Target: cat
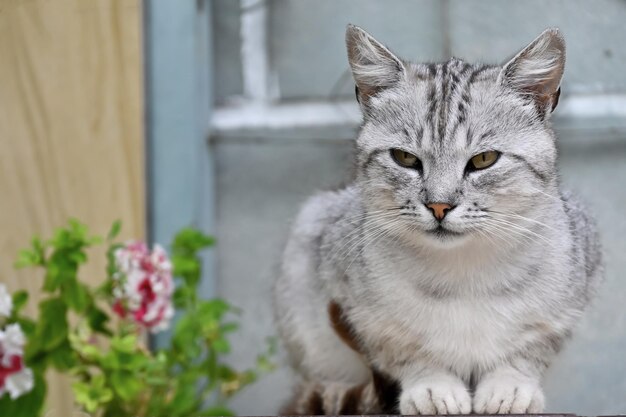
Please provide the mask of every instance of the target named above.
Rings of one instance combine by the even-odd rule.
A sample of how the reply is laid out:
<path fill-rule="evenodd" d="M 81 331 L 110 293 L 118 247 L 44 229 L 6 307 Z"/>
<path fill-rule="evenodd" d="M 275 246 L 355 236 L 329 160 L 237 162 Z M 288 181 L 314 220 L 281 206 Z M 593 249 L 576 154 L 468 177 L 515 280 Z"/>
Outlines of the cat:
<path fill-rule="evenodd" d="M 285 414 L 362 414 L 399 412 L 403 414 L 541 413 L 545 402 L 541 385 L 542 375 L 569 336 L 602 279 L 602 257 L 596 227 L 587 210 L 573 194 L 560 190 L 555 139 L 550 120 L 558 101 L 565 60 L 565 42 L 558 29 L 548 29 L 502 66 L 473 65 L 456 58 L 437 64 L 415 64 L 400 59 L 361 28 L 349 24 L 346 34 L 347 50 L 363 120 L 355 145 L 355 180 L 343 189 L 317 194 L 306 201 L 293 224 L 274 289 L 275 320 L 283 343 L 301 382 Z"/>

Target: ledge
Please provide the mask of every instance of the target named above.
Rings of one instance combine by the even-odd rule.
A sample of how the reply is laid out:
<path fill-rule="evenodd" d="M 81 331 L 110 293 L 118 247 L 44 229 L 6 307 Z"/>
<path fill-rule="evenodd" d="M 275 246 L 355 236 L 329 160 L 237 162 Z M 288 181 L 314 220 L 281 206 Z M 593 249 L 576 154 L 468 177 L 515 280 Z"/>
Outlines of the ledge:
<path fill-rule="evenodd" d="M 250 102 L 242 100 L 232 105 L 215 108 L 211 122 L 212 130 L 211 140 L 254 141 L 260 142 L 269 141 L 289 142 L 306 140 L 321 141 L 342 141 L 355 139 L 362 117 L 355 101 L 291 102 L 282 102 L 274 104 Z M 626 94 L 601 95 L 574 95 L 563 99 L 554 117 L 554 126 L 561 144 L 586 144 L 604 142 L 626 141 Z"/>
<path fill-rule="evenodd" d="M 608 415 L 586 416 L 580 416 L 576 414 L 514 414 L 515 417 L 623 417 L 626 415 Z M 408 417 L 401 415 L 379 415 L 372 414 L 367 417 Z M 485 415 L 471 414 L 464 415 L 460 414 L 455 417 L 485 417 Z M 342 415 L 341 417 L 363 417 L 365 416 L 359 415 Z M 439 416 L 421 415 L 420 417 L 441 417 Z M 282 417 L 294 417 L 296 416 L 284 415 L 279 416 Z M 256 416 L 259 417 L 277 417 L 275 416 Z M 316 417 L 311 415 L 312 416 L 298 416 L 301 417 Z M 253 416 L 240 416 L 243 417 L 255 417 Z M 505 415 L 494 415 L 497 416 L 507 416 Z M 334 417 L 338 417 L 340 416 L 331 416 Z"/>

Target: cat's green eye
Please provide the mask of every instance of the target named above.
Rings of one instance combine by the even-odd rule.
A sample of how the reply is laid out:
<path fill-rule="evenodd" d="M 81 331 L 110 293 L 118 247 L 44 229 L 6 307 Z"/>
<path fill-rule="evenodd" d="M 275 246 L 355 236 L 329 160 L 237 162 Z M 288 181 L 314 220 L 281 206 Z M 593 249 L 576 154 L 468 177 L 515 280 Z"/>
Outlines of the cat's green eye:
<path fill-rule="evenodd" d="M 418 157 L 408 152 L 398 149 L 392 149 L 391 154 L 393 158 L 396 163 L 403 167 L 417 169 L 421 169 L 421 162 Z"/>
<path fill-rule="evenodd" d="M 487 151 L 476 155 L 471 158 L 468 164 L 468 168 L 471 170 L 479 170 L 487 168 L 491 166 L 499 159 L 500 153 L 496 151 Z"/>

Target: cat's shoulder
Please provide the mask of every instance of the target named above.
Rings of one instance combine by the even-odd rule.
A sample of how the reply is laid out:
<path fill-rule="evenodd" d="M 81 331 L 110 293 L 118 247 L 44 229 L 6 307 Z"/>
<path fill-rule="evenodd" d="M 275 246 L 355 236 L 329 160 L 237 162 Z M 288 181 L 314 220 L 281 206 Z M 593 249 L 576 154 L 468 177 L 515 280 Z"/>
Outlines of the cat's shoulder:
<path fill-rule="evenodd" d="M 559 196 L 562 202 L 566 214 L 569 218 L 570 222 L 579 226 L 584 226 L 590 223 L 595 223 L 593 218 L 590 213 L 587 202 L 581 197 L 579 193 L 567 188 L 562 188 L 559 193 Z"/>
<path fill-rule="evenodd" d="M 595 219 L 588 208 L 587 203 L 576 193 L 570 190 L 561 190 L 561 198 L 565 211 L 569 221 L 569 229 L 571 231 L 578 260 L 583 259 L 586 273 L 589 279 L 588 294 L 594 293 L 603 276 L 602 269 L 602 252 L 598 228 Z"/>
<path fill-rule="evenodd" d="M 303 203 L 296 219 L 296 224 L 302 224 L 313 223 L 318 224 L 322 223 L 325 224 L 337 222 L 348 213 L 355 212 L 360 209 L 360 202 L 358 192 L 355 186 L 350 185 L 340 189 L 331 191 L 323 191 L 312 195 Z"/>

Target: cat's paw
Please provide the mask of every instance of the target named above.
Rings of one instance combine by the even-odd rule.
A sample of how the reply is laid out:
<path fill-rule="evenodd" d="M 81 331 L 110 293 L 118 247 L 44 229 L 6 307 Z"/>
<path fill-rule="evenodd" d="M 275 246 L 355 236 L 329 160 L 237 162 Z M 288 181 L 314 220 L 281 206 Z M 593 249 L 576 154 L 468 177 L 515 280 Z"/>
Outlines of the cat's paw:
<path fill-rule="evenodd" d="M 424 378 L 403 391 L 400 398 L 400 412 L 404 415 L 416 415 L 420 414 L 424 415 L 445 414 L 469 414 L 471 411 L 471 397 L 465 385 L 460 379 L 449 376 L 441 376 L 437 377 Z"/>
<path fill-rule="evenodd" d="M 510 376 L 494 376 L 487 378 L 478 384 L 474 397 L 473 406 L 473 411 L 478 414 L 533 414 L 543 412 L 544 404 L 544 395 L 538 382 L 529 378 Z"/>

